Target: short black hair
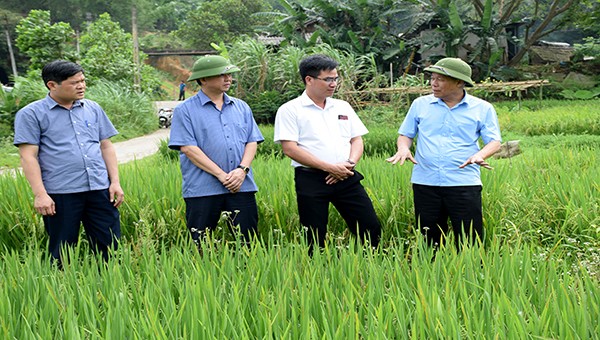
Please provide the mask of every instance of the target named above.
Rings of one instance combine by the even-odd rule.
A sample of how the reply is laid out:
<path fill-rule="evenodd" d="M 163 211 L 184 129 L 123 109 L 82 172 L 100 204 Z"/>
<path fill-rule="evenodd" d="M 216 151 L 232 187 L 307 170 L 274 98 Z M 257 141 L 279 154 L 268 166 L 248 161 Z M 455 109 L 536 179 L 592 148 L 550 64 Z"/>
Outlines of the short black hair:
<path fill-rule="evenodd" d="M 336 69 L 339 63 L 330 57 L 322 54 L 316 54 L 307 57 L 303 59 L 300 63 L 299 68 L 300 74 L 303 82 L 306 83 L 305 76 L 318 77 L 321 71 L 328 71 Z"/>
<path fill-rule="evenodd" d="M 64 60 L 56 60 L 46 64 L 42 69 L 42 78 L 47 88 L 48 81 L 54 81 L 60 85 L 63 81 L 79 73 L 85 73 L 82 67 L 76 63 Z"/>

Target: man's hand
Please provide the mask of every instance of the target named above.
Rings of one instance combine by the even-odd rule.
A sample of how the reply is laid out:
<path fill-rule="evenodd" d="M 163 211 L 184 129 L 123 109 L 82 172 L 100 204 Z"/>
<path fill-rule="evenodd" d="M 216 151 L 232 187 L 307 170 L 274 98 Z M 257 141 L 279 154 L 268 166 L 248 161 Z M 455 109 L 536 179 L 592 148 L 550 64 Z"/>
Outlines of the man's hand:
<path fill-rule="evenodd" d="M 476 164 L 489 170 L 493 170 L 493 167 L 492 167 L 486 162 L 485 161 L 483 157 L 482 157 L 477 153 L 476 153 L 459 166 L 459 168 L 464 168 L 468 165 L 472 164 Z"/>
<path fill-rule="evenodd" d="M 46 193 L 42 194 L 36 195 L 34 199 L 34 207 L 37 212 L 44 216 L 51 216 L 56 214 L 55 203 L 50 196 Z"/>
<path fill-rule="evenodd" d="M 349 177 L 354 175 L 354 172 L 353 172 L 355 165 L 347 161 L 343 161 L 345 162 L 336 163 L 331 166 L 328 170 L 329 174 L 326 177 L 326 184 L 330 185 L 346 179 Z"/>
<path fill-rule="evenodd" d="M 413 157 L 409 149 L 407 148 L 400 148 L 395 155 L 386 159 L 386 161 L 393 164 L 394 166 L 397 162 L 398 164 L 403 165 L 406 159 L 410 160 L 413 164 L 417 164 L 416 160 Z"/>
<path fill-rule="evenodd" d="M 242 169 L 236 168 L 222 177 L 223 181 L 220 177 L 219 179 L 222 183 L 231 193 L 235 193 L 239 191 L 244 181 L 246 176 L 246 172 Z"/>
<path fill-rule="evenodd" d="M 111 183 L 109 189 L 109 198 L 114 207 L 117 208 L 124 202 L 124 192 L 120 185 L 120 183 Z"/>

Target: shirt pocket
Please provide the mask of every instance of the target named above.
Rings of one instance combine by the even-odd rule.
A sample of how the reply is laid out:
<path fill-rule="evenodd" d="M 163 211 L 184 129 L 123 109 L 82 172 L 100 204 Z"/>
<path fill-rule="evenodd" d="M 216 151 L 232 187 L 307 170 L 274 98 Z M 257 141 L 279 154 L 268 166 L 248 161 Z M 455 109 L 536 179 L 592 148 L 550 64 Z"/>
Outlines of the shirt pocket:
<path fill-rule="evenodd" d="M 345 138 L 351 138 L 352 127 L 350 121 L 348 120 L 344 120 L 338 119 L 338 126 L 340 137 Z"/>
<path fill-rule="evenodd" d="M 84 121 L 83 123 L 84 125 L 82 132 L 83 131 L 85 135 L 89 142 L 96 142 L 96 143 L 100 141 L 99 125 L 97 122 L 91 121 Z"/>

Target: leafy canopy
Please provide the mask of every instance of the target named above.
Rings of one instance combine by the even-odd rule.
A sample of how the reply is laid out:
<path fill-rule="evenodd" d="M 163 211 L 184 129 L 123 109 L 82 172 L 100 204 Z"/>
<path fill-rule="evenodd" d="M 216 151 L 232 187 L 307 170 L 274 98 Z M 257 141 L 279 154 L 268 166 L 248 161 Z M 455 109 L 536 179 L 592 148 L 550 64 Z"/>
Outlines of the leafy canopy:
<path fill-rule="evenodd" d="M 45 63 L 58 59 L 75 60 L 76 54 L 74 45 L 75 37 L 75 33 L 69 24 L 62 22 L 51 24 L 50 17 L 50 11 L 32 10 L 27 17 L 21 20 L 15 29 L 18 35 L 16 41 L 16 45 L 22 53 L 26 54 L 30 59 L 30 69 L 41 69 Z"/>

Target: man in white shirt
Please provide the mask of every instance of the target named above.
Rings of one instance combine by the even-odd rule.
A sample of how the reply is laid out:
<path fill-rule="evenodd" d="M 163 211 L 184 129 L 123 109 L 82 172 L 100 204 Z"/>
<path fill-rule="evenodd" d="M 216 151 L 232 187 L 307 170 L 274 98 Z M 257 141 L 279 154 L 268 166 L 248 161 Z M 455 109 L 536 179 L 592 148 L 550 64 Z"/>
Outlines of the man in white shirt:
<path fill-rule="evenodd" d="M 295 185 L 300 222 L 304 226 L 308 228 L 308 242 L 311 253 L 316 240 L 320 248 L 324 246 L 327 229 L 329 203 L 333 204 L 347 224 L 351 232 L 359 234 L 362 240 L 367 241 L 374 247 L 378 247 L 381 231 L 381 226 L 369 197 L 360 182 L 364 177 L 355 168 L 361 157 L 364 149 L 362 135 L 369 132 L 350 105 L 345 101 L 331 98 L 339 80 L 336 61 L 324 55 L 312 55 L 302 60 L 299 66 L 300 74 L 305 85 L 305 90 L 302 95 L 286 103 L 279 108 L 275 120 L 274 140 L 282 145 L 283 153 L 292 159 L 292 164 L 295 168 Z"/>

